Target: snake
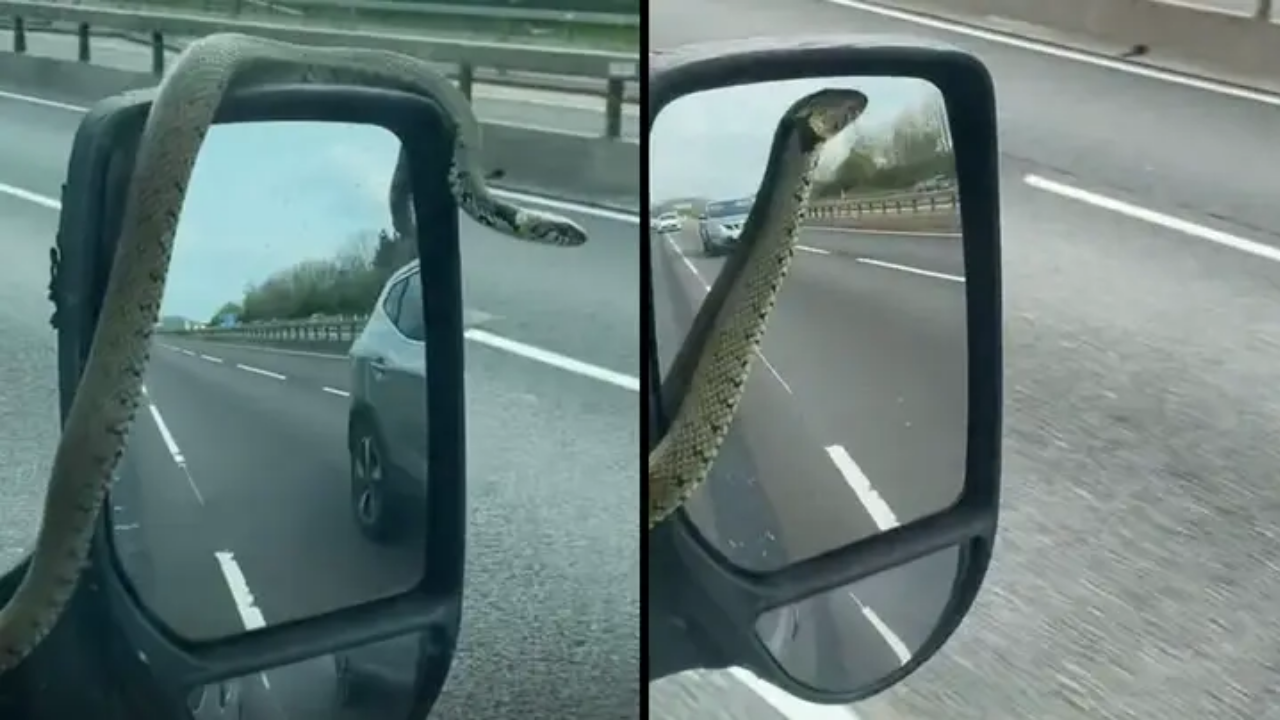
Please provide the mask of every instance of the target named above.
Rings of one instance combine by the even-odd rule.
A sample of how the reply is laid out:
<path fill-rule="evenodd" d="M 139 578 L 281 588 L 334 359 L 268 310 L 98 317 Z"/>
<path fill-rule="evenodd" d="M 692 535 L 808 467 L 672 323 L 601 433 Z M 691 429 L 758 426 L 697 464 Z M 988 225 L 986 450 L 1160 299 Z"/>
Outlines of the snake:
<path fill-rule="evenodd" d="M 404 92 L 433 99 L 452 123 L 455 137 L 448 169 L 448 185 L 459 210 L 480 224 L 515 240 L 549 246 L 576 247 L 589 240 L 584 228 L 562 216 L 508 202 L 491 192 L 482 163 L 480 127 L 467 97 L 425 59 L 372 48 L 314 47 L 235 33 L 218 33 L 191 42 L 157 84 L 143 129 L 125 199 L 124 215 L 99 318 L 82 377 L 55 450 L 39 531 L 21 582 L 0 611 L 0 674 L 20 664 L 53 629 L 74 593 L 88 560 L 100 512 L 123 454 L 141 397 L 144 374 L 150 360 L 151 340 L 165 288 L 180 213 L 199 149 L 226 96 L 238 91 L 280 85 L 317 84 L 355 85 Z M 403 226 L 409 162 L 403 145 L 390 192 L 394 224 Z"/>
<path fill-rule="evenodd" d="M 772 311 L 795 254 L 823 146 L 861 117 L 869 102 L 865 94 L 853 89 L 834 88 L 816 91 L 795 101 L 782 115 L 778 123 L 763 177 L 734 254 L 727 260 L 720 276 L 730 282 L 717 282 L 704 301 L 686 341 L 672 363 L 663 385 L 664 398 L 675 384 L 677 406 L 666 432 L 647 456 L 647 514 L 649 531 L 681 507 L 707 478 L 736 414 Z"/>

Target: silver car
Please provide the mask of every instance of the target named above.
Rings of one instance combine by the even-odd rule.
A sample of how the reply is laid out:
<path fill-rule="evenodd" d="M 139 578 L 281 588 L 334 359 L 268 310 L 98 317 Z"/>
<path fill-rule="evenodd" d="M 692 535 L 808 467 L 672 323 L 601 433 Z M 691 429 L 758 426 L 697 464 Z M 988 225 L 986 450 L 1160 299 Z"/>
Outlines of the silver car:
<path fill-rule="evenodd" d="M 385 284 L 364 328 L 349 349 L 352 375 L 348 429 L 352 514 L 361 532 L 372 541 L 383 544 L 401 538 L 414 515 L 410 511 L 425 503 L 427 452 L 425 442 L 427 423 L 423 302 L 418 260 L 413 261 L 396 271 Z"/>
<path fill-rule="evenodd" d="M 739 199 L 707 203 L 704 213 L 700 216 L 699 233 L 704 254 L 709 257 L 729 254 L 737 245 L 737 241 L 754 202 L 754 196 Z"/>

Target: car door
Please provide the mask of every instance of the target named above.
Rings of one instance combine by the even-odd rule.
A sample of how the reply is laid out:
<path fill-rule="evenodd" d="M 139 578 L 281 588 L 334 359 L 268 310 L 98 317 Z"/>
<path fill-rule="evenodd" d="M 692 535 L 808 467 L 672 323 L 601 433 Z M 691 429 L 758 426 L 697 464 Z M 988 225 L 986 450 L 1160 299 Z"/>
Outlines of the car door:
<path fill-rule="evenodd" d="M 384 428 L 389 440 L 395 445 L 393 452 L 398 464 L 416 477 L 424 478 L 427 460 L 425 441 L 427 428 L 426 393 L 425 327 L 420 273 L 416 270 L 407 277 L 407 284 L 394 320 L 398 335 L 396 342 L 389 344 L 387 362 L 386 389 L 391 396 L 391 427 Z"/>
<path fill-rule="evenodd" d="M 373 410 L 380 427 L 391 421 L 392 405 L 395 398 L 394 393 L 388 386 L 389 381 L 388 372 L 390 354 L 400 341 L 399 332 L 395 326 L 399 312 L 400 302 L 409 281 L 405 278 L 390 283 L 380 306 L 374 309 L 352 346 L 350 354 L 353 365 L 353 394 Z M 384 442 L 392 442 L 383 431 Z"/>

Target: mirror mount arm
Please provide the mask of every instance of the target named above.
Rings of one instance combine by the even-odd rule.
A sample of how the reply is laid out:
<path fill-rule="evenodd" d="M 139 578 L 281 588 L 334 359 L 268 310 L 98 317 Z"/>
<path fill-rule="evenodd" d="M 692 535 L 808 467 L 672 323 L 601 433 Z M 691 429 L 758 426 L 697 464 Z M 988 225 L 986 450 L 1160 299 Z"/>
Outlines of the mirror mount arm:
<path fill-rule="evenodd" d="M 688 568 L 680 561 L 675 514 L 649 531 L 647 537 L 648 551 L 646 559 L 648 570 L 645 610 L 647 614 L 647 651 L 644 655 L 647 683 L 652 683 L 689 670 L 727 667 L 728 663 L 714 650 L 715 644 L 700 627 L 691 622 L 692 614 L 681 612 L 681 608 L 706 607 L 711 600 L 703 596 L 702 587 L 688 578 Z"/>

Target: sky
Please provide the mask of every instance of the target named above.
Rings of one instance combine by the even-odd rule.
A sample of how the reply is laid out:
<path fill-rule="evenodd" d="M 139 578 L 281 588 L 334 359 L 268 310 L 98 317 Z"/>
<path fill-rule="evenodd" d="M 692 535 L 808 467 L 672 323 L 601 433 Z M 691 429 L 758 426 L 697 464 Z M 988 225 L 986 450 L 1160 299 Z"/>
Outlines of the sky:
<path fill-rule="evenodd" d="M 305 261 L 331 258 L 351 248 L 355 236 L 392 228 L 387 192 L 401 143 L 392 132 L 378 126 L 329 122 L 272 121 L 214 125 L 200 149 L 180 218 L 161 315 L 206 321 L 228 301 L 240 301 L 246 285 L 259 283 L 276 272 Z"/>
<path fill-rule="evenodd" d="M 942 103 L 942 95 L 932 84 L 917 78 L 895 77 L 843 77 L 774 81 L 711 90 L 684 96 L 667 105 L 655 120 L 650 135 L 650 193 L 653 206 L 677 198 L 698 197 L 720 200 L 749 196 L 757 191 L 781 114 L 799 98 L 825 88 L 855 88 L 867 95 L 869 102 L 865 113 L 846 131 L 829 142 L 819 163 L 818 176 L 833 170 L 846 155 L 857 131 L 888 129 L 899 114 L 930 101 Z"/>

